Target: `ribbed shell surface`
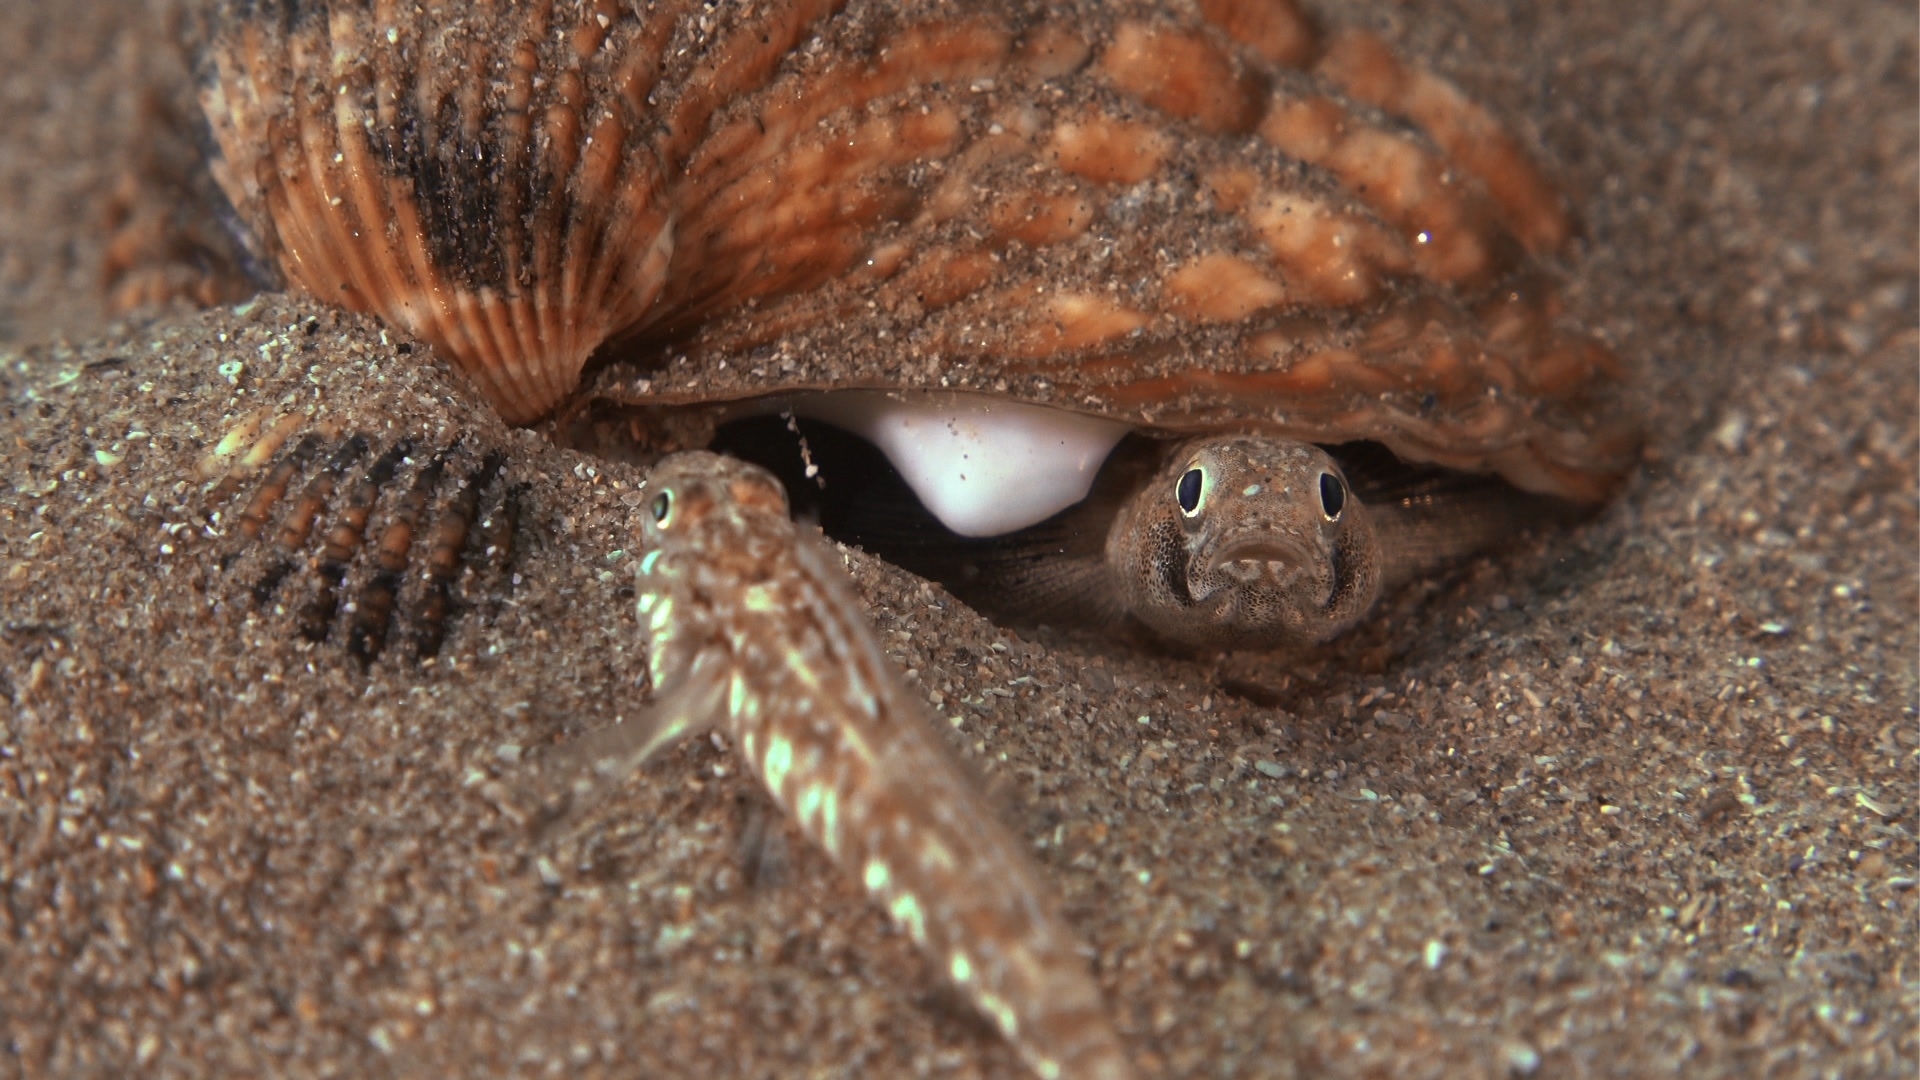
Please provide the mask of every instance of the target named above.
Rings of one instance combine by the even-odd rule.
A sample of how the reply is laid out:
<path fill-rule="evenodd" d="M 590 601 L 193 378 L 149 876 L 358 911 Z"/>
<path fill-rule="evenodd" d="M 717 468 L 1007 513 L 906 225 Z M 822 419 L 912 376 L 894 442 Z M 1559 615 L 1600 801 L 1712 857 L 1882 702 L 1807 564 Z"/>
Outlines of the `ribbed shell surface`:
<path fill-rule="evenodd" d="M 610 358 L 585 391 L 636 404 L 691 406 L 821 388 L 974 389 L 1184 432 L 1249 431 L 1321 441 L 1378 440 L 1408 459 L 1500 473 L 1523 488 L 1585 500 L 1603 498 L 1636 457 L 1639 429 L 1625 364 L 1565 317 L 1557 281 L 1575 225 L 1564 200 L 1510 132 L 1449 82 L 1395 56 L 1373 31 L 1322 24 L 1286 0 L 955 4 L 927 0 L 729 4 L 547 0 L 538 3 L 224 2 L 208 18 L 201 94 L 221 152 L 215 173 L 267 255 L 297 288 L 389 319 L 458 362 L 511 422 L 532 422 L 578 391 L 590 356 Z"/>

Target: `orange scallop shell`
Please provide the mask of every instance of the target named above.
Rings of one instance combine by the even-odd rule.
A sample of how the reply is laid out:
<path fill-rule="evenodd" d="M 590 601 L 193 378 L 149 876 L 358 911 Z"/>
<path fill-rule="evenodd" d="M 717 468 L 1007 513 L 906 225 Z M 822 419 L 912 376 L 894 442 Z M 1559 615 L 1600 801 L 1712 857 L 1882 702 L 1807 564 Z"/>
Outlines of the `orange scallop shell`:
<path fill-rule="evenodd" d="M 222 0 L 210 15 L 202 98 L 221 152 L 215 176 L 291 284 L 347 307 L 375 311 L 462 365 L 511 423 L 532 422 L 577 390 L 590 356 L 611 356 L 596 395 L 683 407 L 817 388 L 977 389 L 1182 431 L 1254 430 L 1327 442 L 1372 438 L 1410 459 L 1501 473 L 1522 487 L 1578 499 L 1602 498 L 1636 459 L 1640 431 L 1622 363 L 1564 318 L 1551 264 L 1575 230 L 1563 200 L 1509 133 L 1449 82 L 1400 60 L 1370 31 L 1325 29 L 1286 0 L 954 4 L 923 0 L 715 5 L 692 0 L 430 3 Z"/>

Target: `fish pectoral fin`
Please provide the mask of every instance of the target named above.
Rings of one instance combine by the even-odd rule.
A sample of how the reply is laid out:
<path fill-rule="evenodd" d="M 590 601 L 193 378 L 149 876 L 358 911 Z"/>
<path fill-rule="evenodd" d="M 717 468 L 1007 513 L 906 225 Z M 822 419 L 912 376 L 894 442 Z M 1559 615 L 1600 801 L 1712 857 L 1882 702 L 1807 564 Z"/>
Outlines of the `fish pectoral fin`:
<path fill-rule="evenodd" d="M 1111 631 L 1122 625 L 1128 613 L 1104 560 L 1061 557 L 1052 559 L 1032 558 L 1017 563 L 1009 561 L 982 574 L 978 596 L 994 599 L 1005 610 L 1027 625 L 1051 624 L 1057 627 Z"/>
<path fill-rule="evenodd" d="M 537 761 L 535 774 L 521 783 L 508 803 L 540 845 L 552 842 L 580 827 L 591 811 L 657 752 L 682 738 L 710 727 L 722 714 L 732 668 L 726 657 L 716 650 L 698 654 L 689 669 L 634 718 L 584 734 Z"/>

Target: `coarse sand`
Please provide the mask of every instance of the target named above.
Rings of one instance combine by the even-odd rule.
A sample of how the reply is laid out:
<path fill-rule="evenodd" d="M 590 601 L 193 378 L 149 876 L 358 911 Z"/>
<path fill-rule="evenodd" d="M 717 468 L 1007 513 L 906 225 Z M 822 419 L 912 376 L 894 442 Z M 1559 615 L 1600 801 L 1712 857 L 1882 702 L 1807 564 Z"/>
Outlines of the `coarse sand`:
<path fill-rule="evenodd" d="M 1054 881 L 1145 1072 L 1165 1076 L 1912 1076 L 1916 1067 L 1917 442 L 1920 438 L 1920 81 L 1913 5 L 1856 0 L 1625 0 L 1544 5 L 1376 0 L 1351 7 L 1517 124 L 1583 206 L 1586 231 L 1569 283 L 1571 307 L 1647 373 L 1651 442 L 1645 466 L 1607 513 L 1393 598 L 1366 628 L 1309 655 L 1192 661 L 997 629 L 931 586 L 856 553 L 848 558 L 883 645 L 952 724 L 951 737 Z M 498 805 L 523 756 L 638 710 L 645 685 L 625 552 L 640 474 L 504 428 L 418 348 L 367 320 L 287 297 L 116 322 L 104 295 L 110 238 L 187 196 L 144 184 L 192 146 L 170 115 L 186 74 L 163 19 L 135 0 L 0 5 L 0 955 L 0 1076 L 246 1075 L 1009 1076 L 1017 1060 L 871 904 L 780 818 L 730 750 L 705 737 L 665 753 L 560 845 L 534 847 Z M 418 584 L 401 591 L 391 645 L 372 665 L 300 631 L 325 574 L 244 542 L 234 512 L 207 528 L 205 453 L 251 409 L 316 402 L 351 433 L 454 446 L 439 514 L 468 482 L 485 517 L 516 512 L 511 551 L 469 558 L 437 659 L 415 663 L 405 644 L 435 625 Z M 378 582 L 357 568 L 342 587 L 363 609 Z"/>

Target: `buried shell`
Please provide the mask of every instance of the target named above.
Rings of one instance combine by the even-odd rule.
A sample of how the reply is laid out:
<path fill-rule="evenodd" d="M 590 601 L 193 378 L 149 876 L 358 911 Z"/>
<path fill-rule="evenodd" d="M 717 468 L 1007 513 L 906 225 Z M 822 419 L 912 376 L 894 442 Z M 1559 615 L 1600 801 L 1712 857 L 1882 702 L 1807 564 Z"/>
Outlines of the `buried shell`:
<path fill-rule="evenodd" d="M 617 356 L 591 389 L 602 398 L 685 408 L 821 388 L 968 389 L 1095 413 L 1165 432 L 1249 431 L 1322 443 L 1374 440 L 1408 460 L 1500 474 L 1521 488 L 1582 501 L 1602 499 L 1634 460 L 1639 436 L 1618 360 L 1565 321 L 1546 265 L 1574 231 L 1560 196 L 1492 118 L 1445 81 L 1400 61 L 1369 31 L 1323 29 L 1284 0 L 1255 5 L 1203 0 L 1154 12 L 1123 4 L 804 3 L 635 7 L 600 1 L 514 5 L 216 3 L 209 24 L 203 98 L 222 156 L 215 175 L 290 282 L 325 299 L 382 314 L 459 362 L 511 422 L 536 420 L 573 391 L 591 354 Z"/>
<path fill-rule="evenodd" d="M 468 593 L 500 585 L 512 572 L 516 531 L 526 511 L 524 486 L 503 483 L 507 455 L 497 449 L 481 453 L 458 442 L 430 450 L 427 439 L 348 433 L 337 419 L 268 407 L 240 416 L 200 461 L 196 471 L 207 487 L 197 515 L 207 536 L 222 538 L 221 575 L 241 587 L 232 593 L 239 611 L 279 611 L 299 638 L 314 644 L 336 643 L 364 668 L 383 656 L 399 640 L 415 660 L 431 661 L 440 653 L 450 630 L 473 599 Z"/>

